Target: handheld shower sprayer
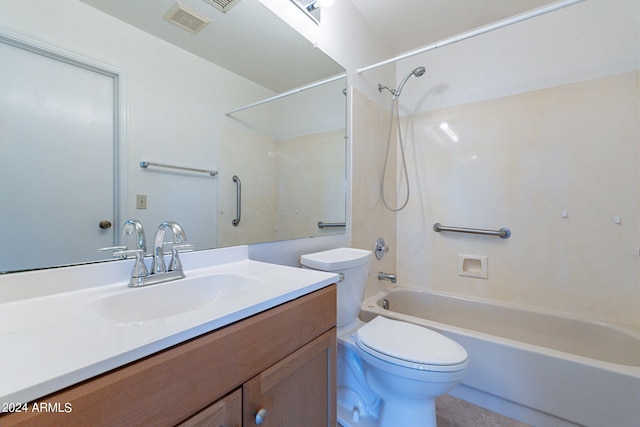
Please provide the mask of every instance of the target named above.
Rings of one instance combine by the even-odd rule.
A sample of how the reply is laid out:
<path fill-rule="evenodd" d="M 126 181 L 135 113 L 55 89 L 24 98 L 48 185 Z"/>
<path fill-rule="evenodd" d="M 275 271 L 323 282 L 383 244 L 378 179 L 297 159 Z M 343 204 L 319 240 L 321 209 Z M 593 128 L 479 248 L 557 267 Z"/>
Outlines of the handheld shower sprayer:
<path fill-rule="evenodd" d="M 389 130 L 387 136 L 387 146 L 380 186 L 381 197 L 385 207 L 393 212 L 397 212 L 403 209 L 407 205 L 410 196 L 409 179 L 404 151 L 404 144 L 402 138 L 402 134 L 400 126 L 400 120 L 398 104 L 397 100 L 401 93 L 404 86 L 411 76 L 420 77 L 425 74 L 425 67 L 421 66 L 414 69 L 403 78 L 397 89 L 393 89 L 379 84 L 378 88 L 381 93 L 384 88 L 392 94 L 392 107 L 390 111 L 390 119 Z M 402 169 L 404 172 L 404 179 L 406 186 L 406 196 L 403 203 L 399 207 L 395 208 L 390 206 L 386 199 L 385 188 L 385 178 L 389 157 L 389 153 L 391 145 L 391 139 L 394 117 L 394 112 L 397 123 L 396 130 L 397 128 L 398 143 L 400 150 L 402 162 Z"/>
<path fill-rule="evenodd" d="M 387 86 L 378 85 L 378 89 L 381 93 L 383 89 L 388 90 L 393 96 L 394 101 L 398 97 L 399 97 L 404 86 L 407 81 L 411 76 L 420 77 L 425 74 L 426 68 L 421 66 L 416 68 L 406 75 L 401 82 L 397 89 L 393 89 Z"/>

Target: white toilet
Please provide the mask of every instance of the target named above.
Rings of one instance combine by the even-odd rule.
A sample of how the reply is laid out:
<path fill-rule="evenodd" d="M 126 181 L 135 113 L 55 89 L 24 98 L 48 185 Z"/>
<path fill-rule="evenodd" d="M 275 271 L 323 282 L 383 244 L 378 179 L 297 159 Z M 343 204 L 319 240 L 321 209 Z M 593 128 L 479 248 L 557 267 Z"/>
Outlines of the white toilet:
<path fill-rule="evenodd" d="M 451 339 L 424 327 L 379 316 L 367 323 L 360 321 L 358 317 L 372 259 L 372 251 L 348 248 L 340 248 L 301 256 L 300 262 L 303 267 L 341 274 L 342 279 L 337 286 L 337 323 L 338 329 L 337 380 L 338 422 L 345 427 L 436 427 L 435 398 L 454 388 L 463 378 L 467 371 L 468 361 L 467 353 L 463 347 Z"/>

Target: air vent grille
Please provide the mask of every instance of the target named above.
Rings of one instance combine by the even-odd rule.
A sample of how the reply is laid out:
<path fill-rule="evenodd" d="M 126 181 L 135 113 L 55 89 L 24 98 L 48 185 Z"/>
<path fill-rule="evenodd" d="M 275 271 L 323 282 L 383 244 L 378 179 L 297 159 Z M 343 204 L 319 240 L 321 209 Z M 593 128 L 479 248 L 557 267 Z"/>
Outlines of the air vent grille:
<path fill-rule="evenodd" d="M 179 3 L 177 3 L 164 15 L 164 19 L 189 31 L 195 34 L 202 30 L 206 25 L 210 23 L 209 19 Z"/>
<path fill-rule="evenodd" d="M 240 1 L 241 0 L 203 0 L 207 3 L 213 6 L 217 9 L 225 13 L 232 7 Z"/>

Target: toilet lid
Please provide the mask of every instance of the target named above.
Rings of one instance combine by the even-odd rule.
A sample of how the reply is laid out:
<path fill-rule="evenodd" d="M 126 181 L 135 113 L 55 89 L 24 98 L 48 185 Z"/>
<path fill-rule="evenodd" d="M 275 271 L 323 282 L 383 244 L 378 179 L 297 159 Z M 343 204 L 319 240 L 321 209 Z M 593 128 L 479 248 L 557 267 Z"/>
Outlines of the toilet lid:
<path fill-rule="evenodd" d="M 430 329 L 413 324 L 389 319 L 382 316 L 379 316 L 357 330 L 356 341 L 361 349 L 375 356 L 384 358 L 393 363 L 420 369 L 416 364 L 433 366 L 435 370 L 448 370 L 445 368 L 464 363 L 468 356 L 466 350 L 458 343 Z M 421 369 L 429 370 L 429 366 L 425 366 Z"/>

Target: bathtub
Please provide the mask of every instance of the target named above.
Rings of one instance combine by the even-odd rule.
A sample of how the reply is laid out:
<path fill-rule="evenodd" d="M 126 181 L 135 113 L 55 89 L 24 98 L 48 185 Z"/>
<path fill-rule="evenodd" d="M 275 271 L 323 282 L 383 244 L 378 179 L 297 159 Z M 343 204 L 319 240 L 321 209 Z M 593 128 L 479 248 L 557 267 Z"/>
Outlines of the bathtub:
<path fill-rule="evenodd" d="M 469 371 L 464 380 L 450 394 L 537 427 L 584 426 L 640 427 L 640 334 L 611 324 L 508 305 L 405 287 L 395 287 L 365 300 L 361 307 L 361 320 L 368 321 L 378 315 L 426 326 L 453 339 L 465 347 L 470 357 Z M 384 300 L 388 301 L 388 309 L 383 308 Z"/>

